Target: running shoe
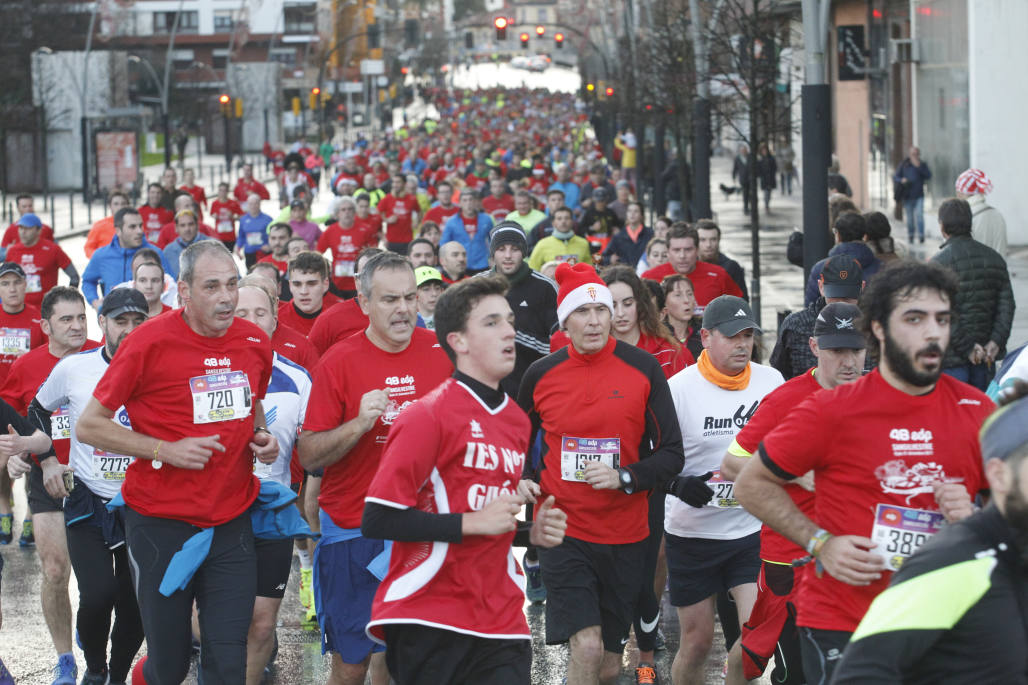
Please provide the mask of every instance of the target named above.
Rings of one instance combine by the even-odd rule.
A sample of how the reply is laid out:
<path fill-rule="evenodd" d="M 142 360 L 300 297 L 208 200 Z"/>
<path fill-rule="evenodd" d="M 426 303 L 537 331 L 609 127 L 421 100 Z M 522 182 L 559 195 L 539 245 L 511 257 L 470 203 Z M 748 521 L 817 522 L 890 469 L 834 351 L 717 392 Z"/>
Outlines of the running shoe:
<path fill-rule="evenodd" d="M 73 654 L 68 653 L 60 655 L 57 665 L 53 669 L 54 680 L 51 685 L 77 685 L 77 668 Z"/>
<path fill-rule="evenodd" d="M 2 660 L 0 660 L 0 685 L 15 685 L 12 674 L 9 671 L 4 664 Z"/>
<path fill-rule="evenodd" d="M 19 541 L 19 545 L 22 547 L 34 546 L 35 544 L 33 524 L 31 519 L 26 519 L 23 523 L 23 527 Z"/>
<path fill-rule="evenodd" d="M 106 670 L 100 673 L 95 673 L 87 670 L 79 685 L 107 685 L 108 681 L 108 674 Z"/>
<path fill-rule="evenodd" d="M 313 605 L 312 568 L 305 569 L 300 568 L 300 579 L 299 598 L 302 605 L 305 609 L 310 609 Z"/>
<path fill-rule="evenodd" d="M 304 620 L 302 625 L 305 630 L 319 630 L 320 628 L 317 617 L 316 608 L 313 606 L 307 609 Z"/>
<path fill-rule="evenodd" d="M 522 565 L 524 569 L 527 581 L 526 597 L 532 604 L 540 604 L 546 601 L 546 589 L 542 581 L 539 562 L 537 561 L 531 566 L 528 560 L 526 552 Z"/>
<path fill-rule="evenodd" d="M 653 665 L 645 663 L 640 663 L 636 669 L 636 681 L 637 685 L 655 685 L 659 684 L 659 679 Z"/>
<path fill-rule="evenodd" d="M 13 538 L 13 514 L 4 514 L 0 516 L 0 545 L 6 545 L 11 543 Z"/>

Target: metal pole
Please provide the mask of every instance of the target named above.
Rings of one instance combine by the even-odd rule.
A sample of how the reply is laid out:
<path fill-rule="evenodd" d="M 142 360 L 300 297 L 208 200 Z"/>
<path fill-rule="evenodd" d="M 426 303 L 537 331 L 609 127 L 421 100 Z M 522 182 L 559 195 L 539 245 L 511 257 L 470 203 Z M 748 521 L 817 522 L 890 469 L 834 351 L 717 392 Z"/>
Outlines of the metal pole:
<path fill-rule="evenodd" d="M 94 3 L 86 39 L 85 52 L 83 59 L 83 73 L 80 97 L 80 126 L 81 144 L 83 197 L 87 202 L 89 197 L 89 158 L 88 123 L 86 105 L 86 96 L 88 85 L 88 61 L 95 24 L 97 11 L 101 3 Z"/>
<path fill-rule="evenodd" d="M 69 228 L 74 228 L 75 223 L 74 220 L 74 193 L 69 193 Z M 56 232 L 56 229 L 52 223 L 51 226 Z M 51 208 L 53 207 L 53 203 L 51 200 Z M 87 207 L 90 202 L 87 201 Z"/>
<path fill-rule="evenodd" d="M 171 166 L 171 160 L 170 143 L 168 132 L 168 96 L 171 85 L 172 59 L 175 41 L 184 5 L 184 0 L 180 0 L 169 40 L 168 47 L 166 53 L 163 88 L 160 93 L 161 98 L 162 112 L 164 119 L 163 125 L 165 140 L 165 167 Z"/>
<path fill-rule="evenodd" d="M 831 142 L 830 138 L 831 114 L 830 86 L 826 83 L 825 54 L 829 0 L 803 0 L 802 5 L 806 61 L 805 85 L 801 87 L 803 182 L 804 284 L 815 263 L 826 256 L 831 246 L 828 222 L 827 189 L 827 169 L 830 162 Z"/>

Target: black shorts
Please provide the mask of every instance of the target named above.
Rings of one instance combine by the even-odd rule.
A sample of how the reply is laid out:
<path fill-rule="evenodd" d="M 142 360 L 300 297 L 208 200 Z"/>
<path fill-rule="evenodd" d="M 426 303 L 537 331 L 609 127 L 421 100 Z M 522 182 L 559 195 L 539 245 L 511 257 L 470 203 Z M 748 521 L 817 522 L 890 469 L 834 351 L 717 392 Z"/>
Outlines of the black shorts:
<path fill-rule="evenodd" d="M 32 459 L 31 469 L 27 477 L 27 499 L 30 511 L 34 514 L 40 513 L 63 512 L 63 500 L 53 499 L 44 487 L 42 468 Z"/>
<path fill-rule="evenodd" d="M 653 580 L 644 578 L 643 572 L 647 540 L 626 544 L 601 544 L 565 537 L 564 542 L 555 548 L 538 548 L 543 582 L 547 590 L 546 611 L 546 644 L 565 644 L 576 632 L 599 624 L 605 651 L 621 654 L 627 641 L 641 584 Z"/>
<path fill-rule="evenodd" d="M 691 606 L 719 593 L 740 585 L 757 582 L 760 568 L 759 532 L 734 540 L 723 540 L 700 538 L 684 538 L 667 533 L 665 537 L 670 596 L 671 606 L 680 607 Z"/>
<path fill-rule="evenodd" d="M 436 685 L 443 683 L 454 685 L 529 685 L 532 659 L 531 641 L 527 639 L 496 639 L 467 635 L 448 630 L 410 624 L 391 624 L 383 627 L 387 646 L 385 656 L 390 676 L 397 685 Z"/>
<path fill-rule="evenodd" d="M 281 599 L 284 595 L 291 568 L 293 543 L 292 539 L 273 540 L 255 539 L 255 549 L 257 564 L 257 596 Z"/>

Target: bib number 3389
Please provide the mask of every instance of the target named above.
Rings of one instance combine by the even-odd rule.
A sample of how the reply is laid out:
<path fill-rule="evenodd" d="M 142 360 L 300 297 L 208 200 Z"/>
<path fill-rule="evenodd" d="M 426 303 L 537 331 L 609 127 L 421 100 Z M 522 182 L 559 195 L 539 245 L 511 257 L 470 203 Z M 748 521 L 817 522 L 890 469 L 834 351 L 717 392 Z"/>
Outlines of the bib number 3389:
<path fill-rule="evenodd" d="M 193 402 L 194 424 L 202 424 L 241 419 L 249 416 L 251 412 L 252 398 L 248 378 L 243 371 L 231 371 L 229 372 L 191 378 L 189 382 Z"/>

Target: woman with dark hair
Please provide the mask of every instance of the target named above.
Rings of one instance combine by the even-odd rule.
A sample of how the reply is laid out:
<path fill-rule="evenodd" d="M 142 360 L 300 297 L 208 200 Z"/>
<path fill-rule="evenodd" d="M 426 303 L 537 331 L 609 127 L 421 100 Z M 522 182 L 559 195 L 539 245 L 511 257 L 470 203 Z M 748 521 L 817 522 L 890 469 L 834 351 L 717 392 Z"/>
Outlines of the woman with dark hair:
<path fill-rule="evenodd" d="M 900 258 L 895 251 L 894 241 L 891 237 L 891 225 L 888 218 L 881 212 L 873 211 L 864 214 L 866 229 L 864 241 L 873 251 L 878 259 L 886 265 Z"/>
<path fill-rule="evenodd" d="M 674 274 L 664 278 L 661 287 L 664 294 L 664 325 L 671 330 L 675 338 L 696 358 L 704 350 L 700 339 L 701 319 L 695 315 L 696 301 L 692 283 L 687 276 L 680 274 Z"/>

